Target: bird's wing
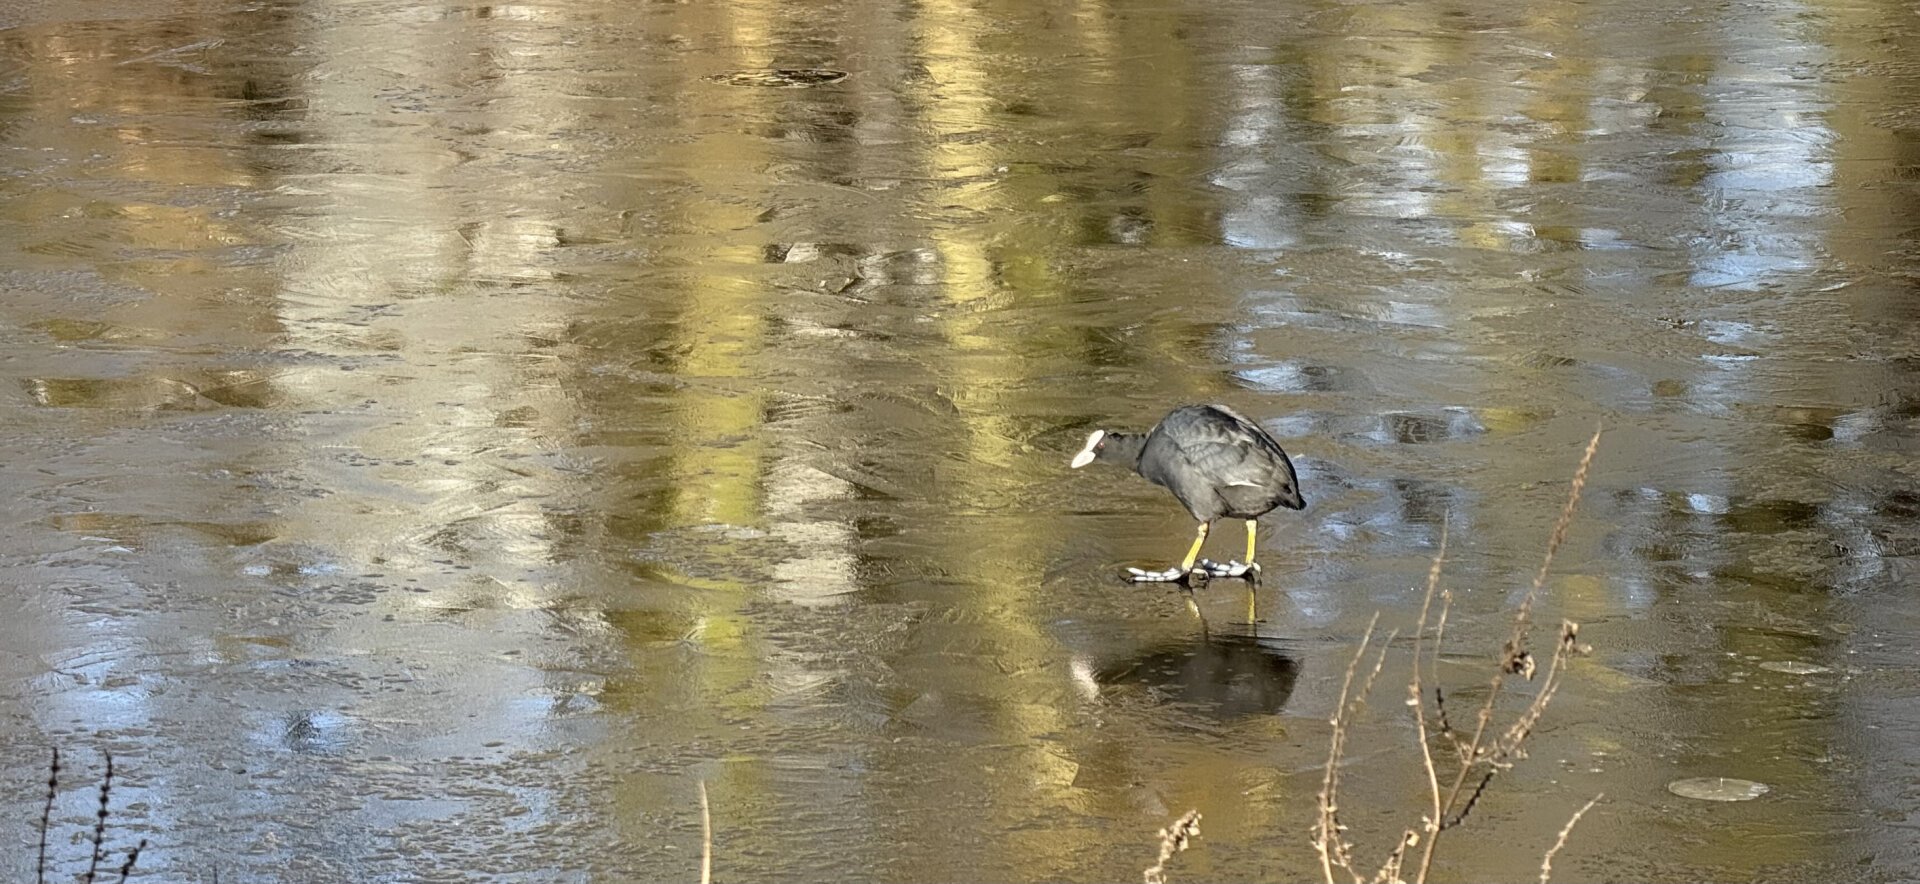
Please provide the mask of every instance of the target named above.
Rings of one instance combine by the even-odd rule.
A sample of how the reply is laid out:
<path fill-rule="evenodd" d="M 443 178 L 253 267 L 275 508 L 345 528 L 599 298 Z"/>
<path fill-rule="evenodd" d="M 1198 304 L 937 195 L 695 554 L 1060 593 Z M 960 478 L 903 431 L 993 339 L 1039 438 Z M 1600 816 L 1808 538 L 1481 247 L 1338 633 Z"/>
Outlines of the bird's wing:
<path fill-rule="evenodd" d="M 1210 406 L 1231 419 L 1196 417 L 1169 439 L 1189 464 L 1221 485 L 1243 484 L 1262 488 L 1272 482 L 1276 462 L 1284 462 L 1285 454 L 1271 438 L 1257 429 L 1256 423 L 1223 406 Z"/>
<path fill-rule="evenodd" d="M 1224 414 L 1238 422 L 1238 424 L 1217 421 L 1207 422 L 1212 426 L 1219 428 L 1225 434 L 1236 440 L 1244 440 L 1276 457 L 1284 457 L 1285 453 L 1274 439 L 1259 427 L 1258 422 L 1227 406 L 1216 404 L 1207 407 Z"/>
<path fill-rule="evenodd" d="M 1229 442 L 1187 440 L 1177 444 L 1182 457 L 1215 485 L 1244 485 L 1263 488 L 1270 482 L 1273 474 L 1272 462 L 1261 447 L 1247 447 Z"/>

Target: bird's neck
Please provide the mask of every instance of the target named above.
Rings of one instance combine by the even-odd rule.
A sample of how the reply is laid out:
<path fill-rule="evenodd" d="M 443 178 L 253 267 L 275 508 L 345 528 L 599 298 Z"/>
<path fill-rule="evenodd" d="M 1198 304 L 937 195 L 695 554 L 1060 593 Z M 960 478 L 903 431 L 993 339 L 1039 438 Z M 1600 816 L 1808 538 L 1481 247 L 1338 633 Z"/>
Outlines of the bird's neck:
<path fill-rule="evenodd" d="M 1108 433 L 1103 439 L 1103 445 L 1099 453 L 1099 459 L 1137 470 L 1140 456 L 1146 441 L 1146 434 Z"/>

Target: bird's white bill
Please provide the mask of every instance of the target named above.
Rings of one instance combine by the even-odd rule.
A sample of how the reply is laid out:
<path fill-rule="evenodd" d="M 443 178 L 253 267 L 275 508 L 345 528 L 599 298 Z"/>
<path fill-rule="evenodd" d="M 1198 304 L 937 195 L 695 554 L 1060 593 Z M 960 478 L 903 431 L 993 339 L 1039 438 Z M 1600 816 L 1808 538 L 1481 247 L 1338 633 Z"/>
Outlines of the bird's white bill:
<path fill-rule="evenodd" d="M 1084 449 L 1074 456 L 1070 463 L 1070 468 L 1080 468 L 1092 462 L 1096 457 L 1096 447 L 1105 434 L 1105 430 L 1097 430 L 1090 434 Z"/>

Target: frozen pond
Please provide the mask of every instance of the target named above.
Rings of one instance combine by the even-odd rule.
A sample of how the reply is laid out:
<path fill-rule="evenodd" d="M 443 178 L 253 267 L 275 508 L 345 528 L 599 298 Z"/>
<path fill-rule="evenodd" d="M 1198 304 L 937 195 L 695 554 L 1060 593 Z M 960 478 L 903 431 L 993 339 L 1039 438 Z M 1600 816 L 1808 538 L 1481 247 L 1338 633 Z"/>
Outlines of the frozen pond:
<path fill-rule="evenodd" d="M 1158 828 L 1197 807 L 1204 834 L 1172 864 L 1174 881 L 1314 881 L 1315 796 L 1347 656 L 1376 611 L 1401 662 L 1444 523 L 1455 603 L 1438 680 L 1469 709 L 1539 558 L 1582 446 L 1598 424 L 1607 434 L 1536 618 L 1579 620 L 1587 644 L 1517 767 L 1496 781 L 1434 870 L 1445 880 L 1529 880 L 1571 812 L 1604 791 L 1553 863 L 1556 881 L 1907 880 L 1920 857 L 1920 464 L 1920 17 L 1907 2 L 1250 2 L 427 2 L 21 0 L 0 13 L 0 737 L 0 879 L 31 880 L 49 750 L 65 753 L 50 880 L 84 871 L 102 751 L 115 754 L 114 856 L 147 837 L 135 881 L 698 881 L 701 781 L 712 795 L 716 881 L 1131 881 L 1154 859 Z M 1268 516 L 1261 588 L 1128 586 L 1122 568 L 1178 559 L 1193 524 L 1166 493 L 1120 471 L 1065 468 L 1092 427 L 1141 428 L 1188 401 L 1223 401 L 1259 419 L 1295 455 L 1309 507 Z M 1390 673 L 1355 729 L 1343 813 L 1372 860 L 1424 806 L 1410 711 Z M 1694 800 L 1668 784 L 1699 778 L 1764 784 L 1752 801 Z M 1208 552 L 1231 556 L 1240 529 L 1227 523 Z"/>

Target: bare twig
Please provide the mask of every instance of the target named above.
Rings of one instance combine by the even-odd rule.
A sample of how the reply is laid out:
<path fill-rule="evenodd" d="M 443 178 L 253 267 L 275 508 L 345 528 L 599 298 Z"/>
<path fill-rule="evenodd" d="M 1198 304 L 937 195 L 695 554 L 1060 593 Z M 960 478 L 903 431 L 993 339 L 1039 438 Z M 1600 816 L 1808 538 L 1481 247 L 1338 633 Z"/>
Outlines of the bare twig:
<path fill-rule="evenodd" d="M 1467 763 L 1466 749 L 1458 734 L 1452 727 L 1448 717 L 1444 690 L 1437 680 L 1434 686 L 1434 698 L 1438 733 L 1447 739 L 1461 764 Z M 1437 673 L 1444 639 L 1444 635 L 1453 597 L 1451 589 L 1440 589 L 1441 606 L 1436 622 L 1430 671 Z"/>
<path fill-rule="evenodd" d="M 1572 657 L 1586 650 L 1577 643 L 1578 625 L 1564 619 L 1544 680 L 1526 708 L 1504 729 L 1492 724 L 1508 675 L 1532 678 L 1538 665 L 1527 649 L 1533 610 L 1559 548 L 1564 544 L 1602 434 L 1595 431 L 1570 482 L 1569 494 L 1549 537 L 1541 565 L 1512 617 L 1512 634 L 1502 648 L 1468 739 L 1452 727 L 1438 673 L 1453 594 L 1440 586 L 1450 537 L 1444 523 L 1439 548 L 1431 562 L 1414 635 L 1406 702 L 1413 710 L 1428 800 L 1419 825 L 1408 826 L 1371 879 L 1372 884 L 1426 884 L 1438 842 L 1445 831 L 1463 823 L 1498 774 L 1524 755 L 1523 746 L 1557 693 Z M 1352 725 L 1381 672 L 1395 633 L 1388 632 L 1369 671 L 1355 683 L 1372 643 L 1380 616 L 1373 614 L 1345 671 L 1334 715 L 1313 837 L 1325 884 L 1336 884 L 1336 866 L 1357 884 L 1369 884 L 1352 862 L 1353 849 L 1338 815 L 1341 768 Z M 1453 748 L 1457 767 L 1443 784 L 1431 739 L 1444 736 Z M 1553 855 L 1562 847 L 1585 808 L 1562 831 L 1560 841 L 1543 860 L 1543 882 Z M 1429 681 L 1433 681 L 1434 714 L 1429 718 L 1423 694 Z M 1407 874 L 1414 848 L 1421 848 L 1416 868 Z"/>
<path fill-rule="evenodd" d="M 703 833 L 703 846 L 701 870 L 701 884 L 711 884 L 712 838 L 712 829 L 709 800 L 704 780 L 698 782 L 700 796 Z"/>
<path fill-rule="evenodd" d="M 40 823 L 38 860 L 36 870 L 36 884 L 45 884 L 47 841 L 52 809 L 56 798 L 60 767 L 58 746 L 52 749 L 52 759 L 42 819 Z"/>
<path fill-rule="evenodd" d="M 1442 831 L 1455 827 L 1462 823 L 1481 797 L 1497 772 L 1497 767 L 1490 766 L 1486 771 L 1462 804 L 1459 811 L 1443 822 L 1440 827 Z"/>
<path fill-rule="evenodd" d="M 1506 758 L 1519 751 L 1519 740 L 1495 739 L 1495 746 L 1488 746 L 1489 727 L 1507 674 L 1520 674 L 1531 679 L 1535 665 L 1525 646 L 1533 607 L 1555 557 L 1566 537 L 1603 432 L 1596 429 L 1572 478 L 1567 499 L 1551 533 L 1542 563 L 1514 615 L 1512 632 L 1503 650 L 1500 664 L 1490 680 L 1488 694 L 1478 710 L 1473 734 L 1461 750 L 1461 763 L 1441 805 L 1441 811 L 1435 821 L 1436 833 L 1463 821 Z M 1557 648 L 1548 681 L 1522 718 L 1506 735 L 1524 738 L 1556 688 L 1564 653 L 1571 653 L 1573 643 L 1564 636 L 1569 624 L 1563 627 L 1562 647 Z M 1439 838 L 1428 838 L 1414 880 L 1416 884 L 1427 880 Z M 1489 769 L 1469 794 L 1466 785 L 1481 762 L 1488 762 Z M 1468 796 L 1464 807 L 1461 803 L 1463 795 Z"/>
<path fill-rule="evenodd" d="M 84 880 L 89 884 L 93 884 L 100 861 L 104 858 L 103 841 L 109 812 L 108 808 L 114 771 L 112 755 L 105 752 L 105 774 L 100 788 L 99 807 L 93 836 L 91 861 Z"/>
<path fill-rule="evenodd" d="M 1563 620 L 1561 633 L 1540 692 L 1502 736 L 1494 741 L 1483 758 L 1488 768 L 1458 811 L 1441 824 L 1443 830 L 1459 825 L 1471 811 L 1497 773 L 1509 767 L 1514 759 L 1525 757 L 1523 744 L 1553 698 L 1564 678 L 1567 663 L 1573 655 L 1584 650 L 1577 643 L 1578 624 Z"/>
<path fill-rule="evenodd" d="M 119 870 L 119 883 L 123 884 L 130 875 L 140 854 L 148 845 L 148 839 L 142 838 L 135 847 L 129 852 L 125 861 Z"/>
<path fill-rule="evenodd" d="M 1393 641 L 1397 636 L 1397 629 L 1389 632 L 1381 644 L 1374 664 L 1369 671 L 1346 714 L 1348 721 L 1363 708 L 1384 665 L 1385 657 Z"/>
<path fill-rule="evenodd" d="M 1168 827 L 1160 830 L 1161 843 L 1157 863 L 1144 871 L 1144 884 L 1166 884 L 1166 865 L 1175 854 L 1185 851 L 1200 833 L 1198 827 L 1202 815 L 1195 809 L 1187 812 Z"/>
<path fill-rule="evenodd" d="M 1488 695 L 1478 711 L 1475 728 L 1472 736 L 1461 750 L 1461 764 L 1442 804 L 1442 816 L 1450 814 L 1460 798 L 1477 761 L 1481 760 L 1483 741 L 1488 726 L 1493 716 L 1495 704 L 1507 671 L 1503 668 L 1497 668 L 1491 679 Z M 1422 863 L 1415 878 L 1416 882 L 1424 882 L 1435 848 L 1436 840 L 1429 839 L 1423 852 Z M 1483 781 L 1474 793 L 1475 799 L 1485 786 Z M 1454 823 L 1442 822 L 1444 828 Z"/>
<path fill-rule="evenodd" d="M 1506 650 L 1506 671 L 1510 673 L 1520 672 L 1522 666 L 1529 662 L 1524 645 L 1534 602 L 1543 585 L 1558 550 L 1564 541 L 1587 479 L 1590 466 L 1599 444 L 1603 432 L 1597 429 L 1591 438 L 1571 481 L 1569 495 L 1551 533 L 1543 560 L 1515 615 L 1513 632 Z"/>
<path fill-rule="evenodd" d="M 1432 602 L 1439 584 L 1448 543 L 1448 530 L 1444 522 L 1440 546 L 1431 564 L 1421 610 L 1415 633 L 1408 693 L 1408 704 L 1414 709 L 1417 727 L 1416 739 L 1420 749 L 1431 801 L 1431 811 L 1422 829 L 1428 837 L 1437 836 L 1440 824 L 1442 795 L 1430 745 L 1423 700 L 1421 668 L 1422 646 Z M 1400 858 L 1406 848 L 1419 842 L 1419 837 L 1410 831 L 1403 837 L 1390 862 L 1397 878 Z M 1436 636 L 1436 669 L 1438 656 L 1438 640 Z"/>
<path fill-rule="evenodd" d="M 1353 717 L 1357 715 L 1364 706 L 1384 666 L 1385 658 L 1397 634 L 1397 630 L 1389 632 L 1380 645 L 1373 665 L 1363 680 L 1360 687 L 1342 713 L 1342 729 L 1350 727 Z M 1351 845 L 1342 843 L 1341 847 L 1346 855 L 1347 868 L 1357 881 L 1361 880 L 1358 870 L 1351 868 Z M 1345 740 L 1343 736 L 1342 743 L 1343 752 Z"/>
<path fill-rule="evenodd" d="M 1540 690 L 1528 707 L 1496 744 L 1496 754 L 1503 756 L 1518 756 L 1520 747 L 1551 701 L 1564 677 L 1566 663 L 1571 656 L 1580 651 L 1577 641 L 1579 625 L 1569 620 L 1563 620 L 1555 652 Z"/>
<path fill-rule="evenodd" d="M 1443 523 L 1440 547 L 1431 563 L 1420 613 L 1415 630 L 1407 704 L 1413 708 L 1416 720 L 1416 741 L 1420 749 L 1425 773 L 1427 777 L 1432 808 L 1418 829 L 1408 827 L 1373 879 L 1378 884 L 1392 884 L 1400 881 L 1406 851 L 1438 833 L 1442 795 L 1431 751 L 1422 695 L 1423 682 L 1421 672 L 1424 639 L 1444 563 L 1448 540 L 1448 527 Z M 1438 650 L 1436 645 L 1435 664 L 1437 669 Z"/>
<path fill-rule="evenodd" d="M 1372 884 L 1403 884 L 1402 871 L 1406 850 L 1419 844 L 1421 840 L 1419 832 L 1409 827 L 1403 833 L 1400 841 L 1372 880 Z"/>
<path fill-rule="evenodd" d="M 1377 610 L 1371 619 L 1345 673 L 1341 691 L 1331 723 L 1333 730 L 1329 740 L 1329 751 L 1319 798 L 1319 819 L 1315 827 L 1315 847 L 1320 856 L 1324 882 L 1334 884 L 1335 880 L 1333 869 L 1337 865 L 1347 870 L 1356 882 L 1361 880 L 1351 867 L 1349 854 L 1337 816 L 1338 768 L 1343 749 L 1349 715 L 1348 710 L 1353 682 L 1360 662 L 1367 650 L 1379 618 Z"/>
<path fill-rule="evenodd" d="M 1605 795 L 1603 791 L 1591 799 L 1575 812 L 1559 833 L 1555 843 L 1544 855 L 1539 880 L 1541 884 L 1548 884 L 1550 878 L 1552 861 L 1557 852 L 1565 846 L 1572 830 L 1584 815 L 1589 810 Z"/>

